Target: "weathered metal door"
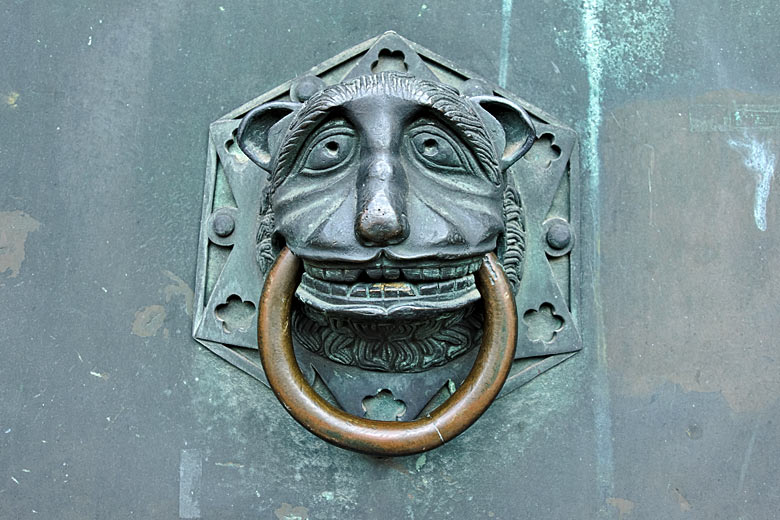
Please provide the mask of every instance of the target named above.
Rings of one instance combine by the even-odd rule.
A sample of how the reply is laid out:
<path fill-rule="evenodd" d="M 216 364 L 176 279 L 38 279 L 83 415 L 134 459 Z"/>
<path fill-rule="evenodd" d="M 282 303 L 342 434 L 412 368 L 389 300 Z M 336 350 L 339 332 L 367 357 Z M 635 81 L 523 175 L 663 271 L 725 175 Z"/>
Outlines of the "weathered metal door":
<path fill-rule="evenodd" d="M 551 518 L 775 518 L 780 507 L 777 478 L 780 365 L 777 348 L 779 215 L 772 185 L 780 138 L 778 7 L 773 2 L 717 3 L 660 0 L 504 2 L 487 3 L 247 2 L 90 3 L 74 6 L 15 1 L 3 7 L 0 95 L 0 518 Z M 376 458 L 332 446 L 298 426 L 263 383 L 265 375 L 253 350 L 255 319 L 262 281 L 236 259 L 257 253 L 237 243 L 242 232 L 257 236 L 262 192 L 231 177 L 254 166 L 237 130 L 244 115 L 267 101 L 305 102 L 307 81 L 340 82 L 356 66 L 389 82 L 399 70 L 439 81 L 491 111 L 485 95 L 502 97 L 529 114 L 537 141 L 513 173 L 519 199 L 515 206 L 525 269 L 545 275 L 521 280 L 534 289 L 517 291 L 519 352 L 503 395 L 470 428 L 443 446 L 410 456 Z M 387 30 L 406 51 L 376 46 Z M 442 371 L 428 393 L 456 377 Z M 423 155 L 435 156 L 427 140 L 415 138 Z M 399 277 L 395 264 L 382 264 L 386 276 Z M 355 389 L 331 374 L 331 387 Z M 451 264 L 459 276 L 478 268 Z M 513 167 L 499 155 L 496 173 Z"/>

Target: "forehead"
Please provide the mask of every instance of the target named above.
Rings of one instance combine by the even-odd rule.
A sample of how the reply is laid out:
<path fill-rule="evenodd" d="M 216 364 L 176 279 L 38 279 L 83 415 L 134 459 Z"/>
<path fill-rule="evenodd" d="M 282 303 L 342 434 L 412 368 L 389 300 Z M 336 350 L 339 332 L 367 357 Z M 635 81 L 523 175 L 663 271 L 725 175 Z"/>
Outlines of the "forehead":
<path fill-rule="evenodd" d="M 473 112 L 468 100 L 460 96 L 457 91 L 445 85 L 398 74 L 384 73 L 378 75 L 364 76 L 347 83 L 330 86 L 308 100 L 302 107 L 296 119 L 299 125 L 309 120 L 321 118 L 325 114 L 335 111 L 345 111 L 358 118 L 363 119 L 369 118 L 378 112 L 398 112 L 397 117 L 407 113 L 427 109 L 435 112 L 439 111 L 448 114 Z"/>
<path fill-rule="evenodd" d="M 336 109 L 337 113 L 343 114 L 349 121 L 361 128 L 364 132 L 385 131 L 400 131 L 411 121 L 425 114 L 432 114 L 432 109 L 416 100 L 411 100 L 387 94 L 370 94 L 346 102 Z"/>

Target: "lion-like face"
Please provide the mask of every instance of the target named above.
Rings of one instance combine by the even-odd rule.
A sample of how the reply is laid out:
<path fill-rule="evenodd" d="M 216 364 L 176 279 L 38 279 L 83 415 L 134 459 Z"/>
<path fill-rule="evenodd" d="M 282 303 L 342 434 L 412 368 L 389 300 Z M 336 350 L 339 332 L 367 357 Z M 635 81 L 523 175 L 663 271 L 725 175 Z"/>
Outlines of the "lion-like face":
<path fill-rule="evenodd" d="M 533 139 L 533 128 L 525 112 L 500 98 L 467 99 L 445 85 L 387 72 L 328 87 L 302 104 L 268 104 L 245 116 L 238 139 L 246 154 L 271 173 L 267 212 L 273 219 L 272 232 L 303 260 L 305 272 L 296 294 L 302 302 L 326 314 L 360 318 L 420 318 L 462 308 L 480 298 L 472 276 L 479 268 L 484 254 L 495 249 L 505 230 L 506 183 L 503 171 L 526 151 Z M 505 132 L 507 120 L 524 131 Z"/>

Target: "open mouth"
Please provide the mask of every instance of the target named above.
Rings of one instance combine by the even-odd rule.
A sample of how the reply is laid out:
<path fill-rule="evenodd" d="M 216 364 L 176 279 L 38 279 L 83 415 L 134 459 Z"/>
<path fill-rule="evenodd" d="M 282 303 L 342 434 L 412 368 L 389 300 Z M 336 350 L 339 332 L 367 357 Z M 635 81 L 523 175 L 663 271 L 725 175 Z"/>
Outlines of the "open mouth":
<path fill-rule="evenodd" d="M 302 302 L 328 314 L 372 317 L 415 318 L 461 308 L 480 299 L 473 275 L 482 265 L 482 257 L 471 257 L 458 260 L 438 260 L 418 263 L 394 261 L 383 258 L 369 264 L 354 264 L 344 265 L 324 264 L 304 259 L 304 274 L 295 294 Z"/>

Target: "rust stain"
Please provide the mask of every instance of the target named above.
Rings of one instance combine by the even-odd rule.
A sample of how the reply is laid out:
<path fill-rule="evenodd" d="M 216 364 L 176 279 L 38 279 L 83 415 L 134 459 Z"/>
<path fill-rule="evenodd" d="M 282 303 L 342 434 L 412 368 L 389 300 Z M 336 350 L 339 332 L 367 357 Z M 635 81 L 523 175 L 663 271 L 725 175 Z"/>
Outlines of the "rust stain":
<path fill-rule="evenodd" d="M 618 520 L 622 520 L 626 517 L 631 514 L 635 506 L 635 502 L 622 498 L 611 497 L 605 501 L 611 506 L 617 509 L 619 514 Z"/>
<path fill-rule="evenodd" d="M 163 325 L 166 314 L 165 308 L 161 305 L 150 305 L 138 310 L 135 314 L 135 318 L 132 325 L 132 333 L 137 336 L 142 337 L 149 337 L 154 336 Z"/>
<path fill-rule="evenodd" d="M 38 230 L 41 223 L 25 213 L 21 211 L 10 211 L 8 212 L 0 212 L 0 274 L 10 271 L 10 279 L 18 276 L 23 262 L 25 258 L 25 245 L 29 233 Z"/>
<path fill-rule="evenodd" d="M 760 410 L 774 403 L 780 395 L 780 357 L 773 339 L 777 334 L 777 303 L 780 299 L 780 234 L 758 231 L 753 218 L 754 174 L 745 167 L 743 157 L 728 145 L 728 140 L 756 130 L 758 123 L 741 117 L 729 107 L 762 107 L 763 112 L 780 113 L 780 98 L 720 90 L 692 100 L 685 98 L 635 102 L 616 110 L 605 119 L 602 150 L 603 158 L 601 216 L 601 299 L 603 303 L 608 361 L 619 390 L 632 395 L 649 395 L 667 381 L 680 386 L 686 391 L 719 392 L 735 412 Z M 762 142 L 773 143 L 772 153 L 780 153 L 780 125 L 770 121 L 760 126 Z M 780 220 L 780 198 L 769 197 L 765 215 L 770 226 Z M 700 107 L 718 107 L 718 111 L 705 111 Z M 727 123 L 730 109 L 733 123 Z"/>

